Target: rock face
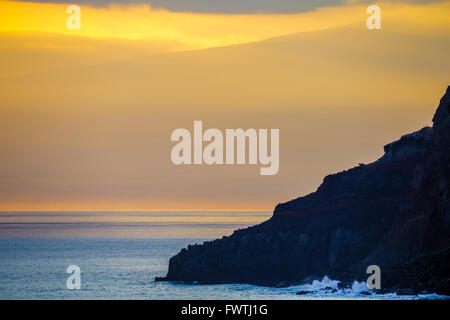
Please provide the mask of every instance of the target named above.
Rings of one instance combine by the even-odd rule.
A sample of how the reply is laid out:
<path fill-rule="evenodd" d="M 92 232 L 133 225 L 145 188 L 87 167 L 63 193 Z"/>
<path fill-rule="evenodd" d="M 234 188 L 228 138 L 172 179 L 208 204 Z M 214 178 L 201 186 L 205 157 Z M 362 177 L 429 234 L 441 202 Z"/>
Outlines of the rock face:
<path fill-rule="evenodd" d="M 417 293 L 424 290 L 450 295 L 450 86 L 441 100 L 433 120 L 433 128 L 426 127 L 416 132 L 403 136 L 399 140 L 384 146 L 385 154 L 377 161 L 326 177 L 316 192 L 276 206 L 272 217 L 267 221 L 255 226 L 235 231 L 231 236 L 197 245 L 189 246 L 170 259 L 167 277 L 156 280 L 183 281 L 197 281 L 201 283 L 247 283 L 273 286 L 307 282 L 326 276 L 346 282 L 367 280 L 366 267 L 372 264 L 380 265 L 382 275 L 382 290 L 393 290 L 410 289 Z"/>

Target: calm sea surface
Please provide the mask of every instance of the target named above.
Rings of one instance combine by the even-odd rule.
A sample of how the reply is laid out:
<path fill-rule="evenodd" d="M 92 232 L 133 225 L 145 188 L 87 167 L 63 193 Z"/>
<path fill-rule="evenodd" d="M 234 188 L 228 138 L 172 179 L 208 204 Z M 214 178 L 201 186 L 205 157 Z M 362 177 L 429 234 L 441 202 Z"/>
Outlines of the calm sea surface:
<path fill-rule="evenodd" d="M 326 278 L 320 279 L 309 285 L 284 288 L 269 288 L 240 284 L 218 285 L 205 285 L 165 282 L 154 282 L 155 276 L 165 276 L 169 258 L 188 245 L 231 234 L 232 230 L 264 221 L 270 216 L 271 212 L 52 212 L 30 212 L 14 213 L 2 212 L 0 216 L 0 299 L 301 299 L 349 299 L 368 298 L 358 294 L 366 289 L 362 283 L 355 283 L 352 289 L 330 294 L 324 292 L 305 296 L 294 295 L 299 291 L 329 287 L 336 288 L 338 282 Z M 78 265 L 81 270 L 81 290 L 69 290 L 66 286 L 66 281 L 69 275 L 65 271 L 69 265 Z M 368 297 L 378 299 L 397 299 L 396 295 L 385 295 Z M 421 298 L 443 298 L 435 295 L 428 295 Z"/>

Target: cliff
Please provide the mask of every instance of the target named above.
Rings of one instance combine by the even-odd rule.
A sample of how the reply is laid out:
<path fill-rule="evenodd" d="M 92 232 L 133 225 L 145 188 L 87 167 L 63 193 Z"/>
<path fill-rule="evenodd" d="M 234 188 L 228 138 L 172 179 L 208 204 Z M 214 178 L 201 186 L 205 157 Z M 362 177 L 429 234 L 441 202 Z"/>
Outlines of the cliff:
<path fill-rule="evenodd" d="M 449 200 L 450 176 L 450 87 L 448 87 L 433 118 L 433 126 L 406 135 L 384 147 L 385 154 L 377 161 L 326 177 L 316 192 L 276 206 L 272 217 L 267 221 L 255 226 L 235 231 L 231 236 L 197 245 L 189 246 L 170 259 L 167 276 L 155 280 L 184 281 L 197 281 L 201 283 L 246 283 L 274 286 L 308 282 L 326 275 L 344 282 L 365 281 L 368 276 L 365 271 L 368 265 L 375 264 L 380 266 L 382 275 L 382 290 L 388 291 L 408 288 L 418 293 L 424 290 L 450 295 L 450 204 Z"/>

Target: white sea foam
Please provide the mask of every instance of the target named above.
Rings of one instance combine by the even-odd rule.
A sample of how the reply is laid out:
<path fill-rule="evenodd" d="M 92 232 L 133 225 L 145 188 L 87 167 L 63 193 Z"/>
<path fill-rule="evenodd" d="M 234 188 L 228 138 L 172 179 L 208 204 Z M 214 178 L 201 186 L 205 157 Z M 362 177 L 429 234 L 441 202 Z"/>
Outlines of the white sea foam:
<path fill-rule="evenodd" d="M 359 282 L 355 280 L 350 287 L 346 288 L 339 287 L 340 281 L 331 279 L 327 276 L 325 276 L 321 279 L 312 281 L 312 283 L 308 284 L 292 286 L 285 288 L 276 288 L 273 290 L 288 292 L 295 294 L 299 292 L 303 292 L 303 295 L 297 295 L 297 297 L 307 299 L 374 299 L 378 300 L 383 299 L 392 300 L 396 300 L 400 299 L 405 300 L 410 300 L 425 299 L 429 300 L 442 299 L 450 299 L 450 296 L 443 296 L 435 293 L 429 294 L 409 295 L 398 295 L 395 293 L 388 293 L 378 294 L 373 290 L 369 290 L 365 282 Z"/>

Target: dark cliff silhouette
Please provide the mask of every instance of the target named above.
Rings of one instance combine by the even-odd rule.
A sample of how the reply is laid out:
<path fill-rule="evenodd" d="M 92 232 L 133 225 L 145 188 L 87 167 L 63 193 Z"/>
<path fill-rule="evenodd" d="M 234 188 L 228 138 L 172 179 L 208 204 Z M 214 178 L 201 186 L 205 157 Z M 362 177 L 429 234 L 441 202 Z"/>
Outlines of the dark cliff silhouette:
<path fill-rule="evenodd" d="M 167 276 L 155 280 L 196 281 L 203 283 L 245 283 L 275 286 L 309 282 L 325 275 L 344 282 L 363 281 L 367 280 L 366 267 L 375 264 L 381 267 L 382 290 L 388 291 L 406 289 L 416 293 L 425 291 L 450 295 L 450 85 L 433 118 L 433 127 L 426 127 L 416 132 L 402 136 L 399 140 L 384 146 L 385 154 L 377 161 L 326 177 L 316 192 L 276 206 L 272 217 L 267 221 L 255 226 L 235 231 L 231 236 L 197 245 L 189 246 L 170 259 Z"/>

